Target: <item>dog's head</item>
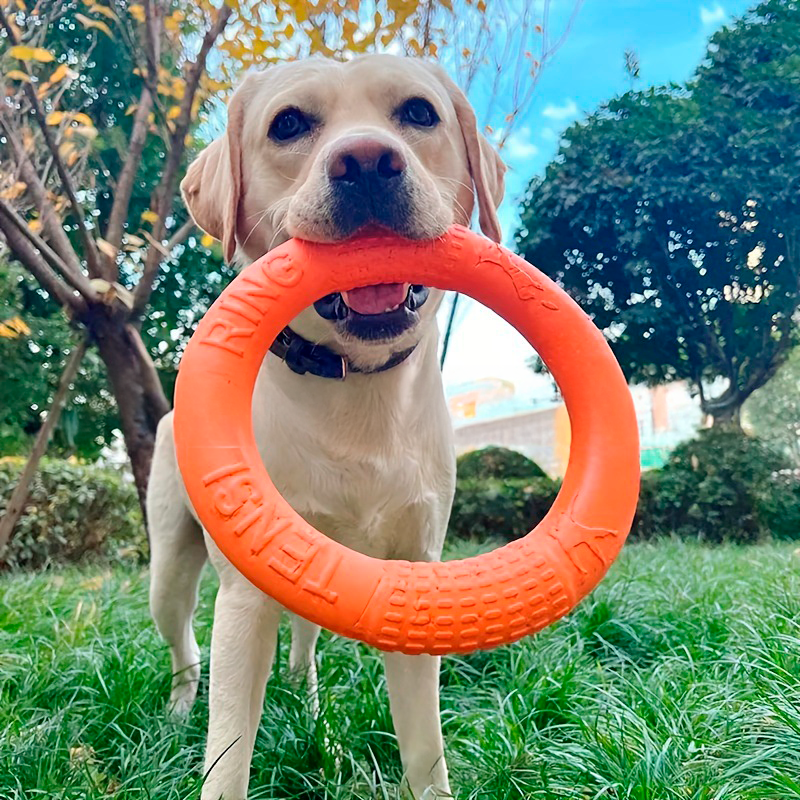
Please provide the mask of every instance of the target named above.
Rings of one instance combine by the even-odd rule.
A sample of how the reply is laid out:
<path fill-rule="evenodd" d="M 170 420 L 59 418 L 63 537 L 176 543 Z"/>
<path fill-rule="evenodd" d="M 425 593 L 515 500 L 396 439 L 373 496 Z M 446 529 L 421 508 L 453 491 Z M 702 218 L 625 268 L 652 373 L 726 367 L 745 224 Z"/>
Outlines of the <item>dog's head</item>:
<path fill-rule="evenodd" d="M 476 127 L 475 115 L 466 98 L 440 67 L 418 60 L 383 55 L 361 57 L 345 63 L 319 59 L 284 64 L 247 77 L 229 103 L 227 133 L 206 148 L 191 165 L 181 186 L 186 204 L 198 226 L 222 242 L 227 261 L 237 257 L 249 263 L 292 236 L 320 242 L 341 241 L 364 229 L 384 229 L 412 239 L 436 238 L 454 223 L 468 225 L 477 199 L 481 230 L 496 241 L 501 237 L 495 209 L 503 197 L 505 165 Z M 337 346 L 363 367 L 382 360 L 388 353 L 414 345 L 438 306 L 439 294 L 419 286 L 383 284 L 323 298 L 291 324 L 300 334 L 316 342 Z"/>

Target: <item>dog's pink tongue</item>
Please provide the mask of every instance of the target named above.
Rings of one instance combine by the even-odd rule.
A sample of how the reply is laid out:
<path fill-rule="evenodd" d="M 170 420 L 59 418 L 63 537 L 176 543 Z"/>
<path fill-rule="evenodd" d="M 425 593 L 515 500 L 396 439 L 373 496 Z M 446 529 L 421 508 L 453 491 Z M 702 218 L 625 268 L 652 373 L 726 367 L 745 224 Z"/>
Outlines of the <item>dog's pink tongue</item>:
<path fill-rule="evenodd" d="M 366 315 L 383 313 L 388 310 L 392 310 L 404 302 L 406 289 L 405 285 L 400 283 L 391 283 L 368 286 L 347 291 L 342 293 L 345 303 L 355 312 Z"/>

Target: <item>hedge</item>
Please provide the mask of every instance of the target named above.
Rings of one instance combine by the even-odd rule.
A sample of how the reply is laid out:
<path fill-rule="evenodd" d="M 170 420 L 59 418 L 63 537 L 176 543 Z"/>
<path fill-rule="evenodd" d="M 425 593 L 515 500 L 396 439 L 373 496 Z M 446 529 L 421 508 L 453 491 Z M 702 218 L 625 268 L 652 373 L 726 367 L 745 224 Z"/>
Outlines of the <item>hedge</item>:
<path fill-rule="evenodd" d="M 639 504 L 632 534 L 635 538 L 648 539 L 668 535 L 710 542 L 754 542 L 769 539 L 800 539 L 800 477 L 785 456 L 773 450 L 761 440 L 737 430 L 712 428 L 700 432 L 697 437 L 678 446 L 663 468 L 643 474 Z"/>
<path fill-rule="evenodd" d="M 499 447 L 487 447 L 461 456 L 457 461 L 457 477 L 455 497 L 449 525 L 449 533 L 460 538 L 482 539 L 495 536 L 509 541 L 526 535 L 533 526 L 541 520 L 555 499 L 558 487 L 534 461 L 517 452 Z"/>
<path fill-rule="evenodd" d="M 142 557 L 146 551 L 146 539 L 135 488 L 124 480 L 117 470 L 56 459 L 43 459 L 32 483 L 24 512 L 17 525 L 3 560 L 7 566 L 14 568 L 38 568 L 51 563 L 75 562 L 89 556 L 113 557 L 126 554 Z M 21 458 L 0 458 L 0 517 L 4 511 L 24 463 Z"/>
<path fill-rule="evenodd" d="M 741 431 L 721 428 L 701 431 L 696 438 L 677 446 L 663 468 L 643 473 L 639 501 L 631 535 L 634 540 L 672 536 L 714 543 L 726 542 L 749 543 L 771 539 L 800 539 L 800 470 L 764 442 Z M 556 496 L 560 484 L 548 479 L 534 462 L 517 453 L 497 447 L 476 451 L 459 459 L 456 493 L 449 528 L 451 535 L 463 538 L 495 537 L 510 541 L 524 535 L 543 518 Z"/>

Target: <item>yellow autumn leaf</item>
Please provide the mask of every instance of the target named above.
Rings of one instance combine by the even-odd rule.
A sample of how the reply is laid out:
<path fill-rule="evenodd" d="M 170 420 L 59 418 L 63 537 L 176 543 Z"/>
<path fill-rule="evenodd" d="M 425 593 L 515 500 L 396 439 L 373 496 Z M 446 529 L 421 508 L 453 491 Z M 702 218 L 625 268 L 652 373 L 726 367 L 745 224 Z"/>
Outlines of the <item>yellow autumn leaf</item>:
<path fill-rule="evenodd" d="M 177 33 L 180 29 L 180 23 L 184 18 L 183 12 L 176 11 L 164 19 L 164 26 L 166 30 L 172 33 Z"/>
<path fill-rule="evenodd" d="M 9 338 L 15 338 L 20 335 L 28 335 L 31 331 L 29 327 L 21 317 L 15 316 L 0 323 L 0 337 Z"/>
<path fill-rule="evenodd" d="M 29 221 L 28 226 L 29 230 L 34 233 L 38 233 L 42 228 L 42 224 L 40 219 L 36 218 Z"/>
<path fill-rule="evenodd" d="M 16 80 L 24 82 L 30 82 L 30 77 L 25 73 L 19 70 L 10 70 L 5 73 L 5 77 L 9 79 Z"/>
<path fill-rule="evenodd" d="M 16 181 L 15 183 L 1 192 L 0 195 L 3 199 L 15 199 L 23 193 L 27 187 L 26 183 L 22 181 Z"/>
<path fill-rule="evenodd" d="M 58 83 L 64 79 L 70 72 L 69 67 L 65 64 L 61 64 L 51 75 L 47 81 L 52 85 Z"/>
<path fill-rule="evenodd" d="M 76 152 L 75 146 L 72 142 L 64 141 L 59 146 L 59 154 L 63 159 L 67 159 Z"/>
<path fill-rule="evenodd" d="M 20 60 L 32 60 L 47 63 L 55 60 L 55 56 L 49 51 L 44 48 L 38 47 L 32 47 L 21 45 L 17 45 L 8 50 L 11 56 Z"/>
<path fill-rule="evenodd" d="M 205 232 L 201 238 L 201 245 L 206 248 L 210 247 L 214 244 L 215 238 Z"/>
<path fill-rule="evenodd" d="M 180 116 L 181 110 L 180 106 L 172 106 L 168 111 L 166 116 L 168 120 L 173 120 Z"/>
<path fill-rule="evenodd" d="M 352 46 L 356 34 L 359 30 L 359 23 L 349 19 L 344 19 L 342 23 L 342 36 L 344 39 L 346 44 Z"/>
<path fill-rule="evenodd" d="M 96 29 L 100 30 L 110 38 L 114 38 L 112 32 L 106 23 L 98 20 L 94 20 L 79 13 L 74 16 L 86 29 Z"/>
<path fill-rule="evenodd" d="M 93 126 L 79 125 L 74 128 L 70 129 L 70 131 L 91 140 L 95 139 L 98 135 L 98 130 Z"/>
<path fill-rule="evenodd" d="M 140 23 L 144 23 L 145 19 L 145 15 L 143 7 L 141 4 L 133 4 L 128 7 L 128 12 L 136 21 Z"/>
<path fill-rule="evenodd" d="M 86 114 L 82 112 L 74 112 L 70 115 L 74 121 L 82 125 L 94 127 L 94 124 L 91 118 Z"/>
<path fill-rule="evenodd" d="M 204 80 L 204 87 L 209 91 L 223 91 L 231 88 L 231 83 L 227 81 L 216 80 L 216 79 L 205 77 Z"/>
<path fill-rule="evenodd" d="M 49 125 L 55 126 L 60 124 L 64 118 L 65 114 L 61 111 L 55 111 L 48 114 L 46 118 L 46 123 Z"/>
<path fill-rule="evenodd" d="M 115 259 L 117 254 L 117 250 L 111 243 L 104 239 L 99 237 L 96 241 L 98 249 L 106 256 L 111 259 Z"/>
<path fill-rule="evenodd" d="M 145 240 L 135 235 L 131 234 L 126 234 L 126 243 L 134 247 L 143 247 L 145 244 Z"/>
<path fill-rule="evenodd" d="M 155 212 L 151 210 L 147 210 L 141 214 L 141 219 L 146 222 L 153 224 L 157 223 L 159 218 Z"/>
<path fill-rule="evenodd" d="M 128 116 L 134 113 L 135 113 L 138 108 L 138 104 L 132 104 L 127 108 L 125 112 L 125 116 Z"/>
<path fill-rule="evenodd" d="M 98 4 L 92 4 L 89 9 L 91 12 L 98 13 L 112 20 L 116 20 L 117 18 L 116 14 L 109 8 Z"/>

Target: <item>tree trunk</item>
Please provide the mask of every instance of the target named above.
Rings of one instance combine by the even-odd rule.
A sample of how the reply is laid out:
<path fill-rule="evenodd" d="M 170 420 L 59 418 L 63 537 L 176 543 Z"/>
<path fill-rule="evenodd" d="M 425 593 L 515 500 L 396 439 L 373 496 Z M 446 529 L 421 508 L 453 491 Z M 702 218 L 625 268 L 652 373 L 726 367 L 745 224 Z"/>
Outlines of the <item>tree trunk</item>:
<path fill-rule="evenodd" d="M 702 409 L 707 413 L 711 419 L 711 426 L 717 428 L 731 428 L 737 430 L 741 430 L 741 404 L 737 403 L 723 406 L 713 406 L 707 409 Z"/>
<path fill-rule="evenodd" d="M 87 342 L 85 337 L 73 350 L 66 365 L 45 420 L 37 435 L 33 448 L 26 464 L 19 477 L 19 481 L 12 494 L 0 524 L 0 559 L 1 561 L 16 524 L 23 512 L 28 495 L 29 485 L 37 470 L 39 464 L 59 419 L 71 386 L 87 348 Z"/>
<path fill-rule="evenodd" d="M 157 424 L 169 406 L 159 386 L 160 397 L 154 397 L 151 376 L 142 361 L 143 357 L 149 358 L 135 340 L 124 317 L 118 314 L 108 316 L 101 311 L 88 322 L 100 355 L 106 366 L 112 391 L 118 406 L 124 440 L 129 458 L 142 512 L 146 523 L 146 504 L 147 488 L 155 442 Z"/>

